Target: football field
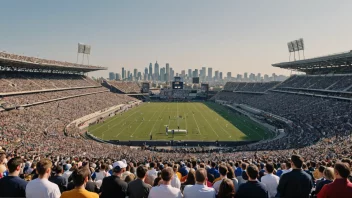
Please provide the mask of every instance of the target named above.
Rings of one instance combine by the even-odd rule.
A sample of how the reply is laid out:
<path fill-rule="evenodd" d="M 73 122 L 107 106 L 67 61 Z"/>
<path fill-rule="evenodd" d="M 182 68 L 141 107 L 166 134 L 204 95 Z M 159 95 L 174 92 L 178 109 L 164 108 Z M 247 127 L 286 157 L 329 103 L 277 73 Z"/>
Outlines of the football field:
<path fill-rule="evenodd" d="M 89 127 L 88 131 L 95 136 L 101 139 L 108 140 L 118 140 L 122 141 L 135 140 L 150 140 L 150 134 L 153 140 L 188 140 L 211 141 L 215 140 L 224 141 L 259 140 L 270 138 L 272 135 L 268 130 L 245 116 L 236 113 L 224 106 L 210 102 L 156 102 L 152 103 L 145 103 L 126 112 L 107 119 L 103 122 Z M 181 132 L 171 133 L 173 129 L 177 131 L 179 127 Z M 170 131 L 166 134 L 167 129 Z"/>

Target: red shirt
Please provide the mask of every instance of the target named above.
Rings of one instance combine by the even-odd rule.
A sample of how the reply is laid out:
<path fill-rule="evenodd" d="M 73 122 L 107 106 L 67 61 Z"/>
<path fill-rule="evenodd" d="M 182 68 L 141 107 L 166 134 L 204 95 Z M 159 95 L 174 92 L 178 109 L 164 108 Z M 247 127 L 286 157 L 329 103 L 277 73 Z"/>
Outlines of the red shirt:
<path fill-rule="evenodd" d="M 352 183 L 346 179 L 335 179 L 332 183 L 325 185 L 324 186 L 317 196 L 319 198 L 351 198 L 352 196 Z"/>

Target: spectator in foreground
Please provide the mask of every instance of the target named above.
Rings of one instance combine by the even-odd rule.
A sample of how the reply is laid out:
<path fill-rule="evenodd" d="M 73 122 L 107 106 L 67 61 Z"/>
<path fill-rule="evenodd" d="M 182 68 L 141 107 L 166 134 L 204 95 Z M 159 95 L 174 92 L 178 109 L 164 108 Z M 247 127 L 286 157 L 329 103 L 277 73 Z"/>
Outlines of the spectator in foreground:
<path fill-rule="evenodd" d="M 298 198 L 296 197 L 305 198 L 309 198 L 309 195 L 313 186 L 313 182 L 311 176 L 308 174 L 303 170 L 302 171 L 302 166 L 304 161 L 302 157 L 298 155 L 292 155 L 291 160 L 292 171 L 282 174 L 279 183 L 277 190 L 281 197 L 290 198 Z"/>
<path fill-rule="evenodd" d="M 113 163 L 113 175 L 108 177 L 105 177 L 103 180 L 102 185 L 100 189 L 101 190 L 101 194 L 100 198 L 105 198 L 126 197 L 128 184 L 123 180 L 121 178 L 122 173 L 125 172 L 125 168 L 127 167 L 126 163 L 125 163 L 121 161 L 118 161 Z"/>
<path fill-rule="evenodd" d="M 320 182 L 316 185 L 316 188 L 314 192 L 313 193 L 314 195 L 318 194 L 325 185 L 333 182 L 334 180 L 334 169 L 330 167 L 327 168 L 326 167 L 323 173 L 324 180 Z"/>
<path fill-rule="evenodd" d="M 90 172 L 88 168 L 84 167 L 80 167 L 80 168 L 76 170 L 72 173 L 72 177 L 75 188 L 69 191 L 63 192 L 63 195 L 62 193 L 61 198 L 69 198 L 73 197 L 78 198 L 99 198 L 99 195 L 96 193 L 90 192 L 85 189 L 85 186 L 89 179 Z"/>
<path fill-rule="evenodd" d="M 191 185 L 185 186 L 184 191 L 184 197 L 187 198 L 215 198 L 216 194 L 215 190 L 212 188 L 207 187 L 207 171 L 203 168 L 198 168 L 195 174 L 196 180 L 196 184 L 192 186 Z"/>
<path fill-rule="evenodd" d="M 58 165 L 55 170 L 56 175 L 55 176 L 51 176 L 49 179 L 50 182 L 57 184 L 59 188 L 61 193 L 65 191 L 66 191 L 67 187 L 67 182 L 66 178 L 65 178 L 61 175 L 63 175 L 63 167 L 59 165 Z"/>
<path fill-rule="evenodd" d="M 226 165 L 221 164 L 219 167 L 220 179 L 221 180 L 216 181 L 213 185 L 214 190 L 215 188 L 216 193 L 220 192 L 219 191 L 220 184 L 222 183 L 222 180 L 227 178 L 227 174 L 228 170 Z"/>
<path fill-rule="evenodd" d="M 38 178 L 35 179 L 29 182 L 26 187 L 26 198 L 59 198 L 61 195 L 59 187 L 55 184 L 49 181 L 48 179 L 50 176 L 51 172 L 52 162 L 48 159 L 42 159 L 37 163 L 36 168 L 36 170 L 38 174 Z"/>
<path fill-rule="evenodd" d="M 334 169 L 335 178 L 336 178 L 333 182 L 324 186 L 317 196 L 319 198 L 350 198 L 352 195 L 352 184 L 348 179 L 348 178 L 351 173 L 349 165 L 346 163 L 344 163 L 339 162 L 335 164 Z"/>
<path fill-rule="evenodd" d="M 128 184 L 127 193 L 127 194 L 129 197 L 130 198 L 147 198 L 149 194 L 151 188 L 152 188 L 150 184 L 145 183 L 146 174 L 148 170 L 147 169 L 145 166 L 139 166 L 137 169 L 137 176 L 138 178 L 136 180 L 132 181 Z"/>
<path fill-rule="evenodd" d="M 277 187 L 279 183 L 279 177 L 273 174 L 274 168 L 273 164 L 271 163 L 267 163 L 265 166 L 265 170 L 267 174 L 261 178 L 261 182 L 266 185 L 267 188 L 269 193 L 269 197 L 272 198 L 276 196 L 277 192 Z"/>
<path fill-rule="evenodd" d="M 150 192 L 149 194 L 149 198 L 182 198 L 182 195 L 180 189 L 175 188 L 171 186 L 171 181 L 174 176 L 174 173 L 171 167 L 169 167 L 162 170 L 161 175 L 162 182 L 160 186 L 153 187 Z"/>
<path fill-rule="evenodd" d="M 10 159 L 8 163 L 7 164 L 9 172 L 9 175 L 1 179 L 0 180 L 0 197 L 25 197 L 25 191 L 27 183 L 27 182 L 19 177 L 19 175 L 21 168 L 22 159 L 20 157 L 17 157 Z"/>
<path fill-rule="evenodd" d="M 219 187 L 219 192 L 217 197 L 220 198 L 234 198 L 235 194 L 235 190 L 234 186 L 233 181 L 227 178 L 224 178 L 221 182 L 221 183 Z"/>
<path fill-rule="evenodd" d="M 245 198 L 249 197 L 264 198 L 268 198 L 269 196 L 268 191 L 265 185 L 257 180 L 257 176 L 258 178 L 259 171 L 256 165 L 252 164 L 251 164 L 247 166 L 246 173 L 248 176 L 248 181 L 240 186 L 237 192 L 236 193 L 236 198 Z"/>

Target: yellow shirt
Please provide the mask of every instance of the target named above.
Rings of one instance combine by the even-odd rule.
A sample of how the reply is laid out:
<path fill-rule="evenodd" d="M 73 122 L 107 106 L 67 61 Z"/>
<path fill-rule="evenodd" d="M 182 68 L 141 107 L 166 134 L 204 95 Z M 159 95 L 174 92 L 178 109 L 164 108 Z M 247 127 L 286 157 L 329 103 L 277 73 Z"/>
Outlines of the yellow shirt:
<path fill-rule="evenodd" d="M 217 178 L 213 181 L 213 184 L 218 181 L 222 179 L 219 177 Z"/>
<path fill-rule="evenodd" d="M 74 190 L 67 191 L 62 193 L 61 197 L 59 198 L 99 198 L 99 195 L 96 193 L 90 192 L 85 189 L 72 189 Z"/>
<path fill-rule="evenodd" d="M 176 176 L 177 175 L 179 180 L 181 180 L 182 176 L 180 172 L 176 172 Z"/>

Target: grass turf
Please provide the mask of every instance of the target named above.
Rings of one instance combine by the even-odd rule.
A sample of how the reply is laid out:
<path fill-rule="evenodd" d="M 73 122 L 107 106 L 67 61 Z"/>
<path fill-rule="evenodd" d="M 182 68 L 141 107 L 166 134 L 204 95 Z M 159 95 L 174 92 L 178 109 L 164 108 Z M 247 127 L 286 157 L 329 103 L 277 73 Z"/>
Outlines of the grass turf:
<path fill-rule="evenodd" d="M 221 105 L 209 102 L 202 103 L 200 102 L 156 102 L 154 103 L 145 103 L 124 113 L 115 116 L 108 119 L 104 122 L 89 127 L 89 132 L 99 138 L 106 140 L 118 140 L 122 141 L 135 140 L 149 140 L 152 133 L 153 140 L 183 140 L 216 141 L 214 140 L 225 141 L 258 140 L 267 139 L 273 135 L 265 128 L 246 117 L 238 114 Z M 188 133 L 175 133 L 174 136 L 170 132 L 166 136 L 166 126 L 169 126 L 169 129 L 177 129 L 179 127 L 188 131 Z"/>

